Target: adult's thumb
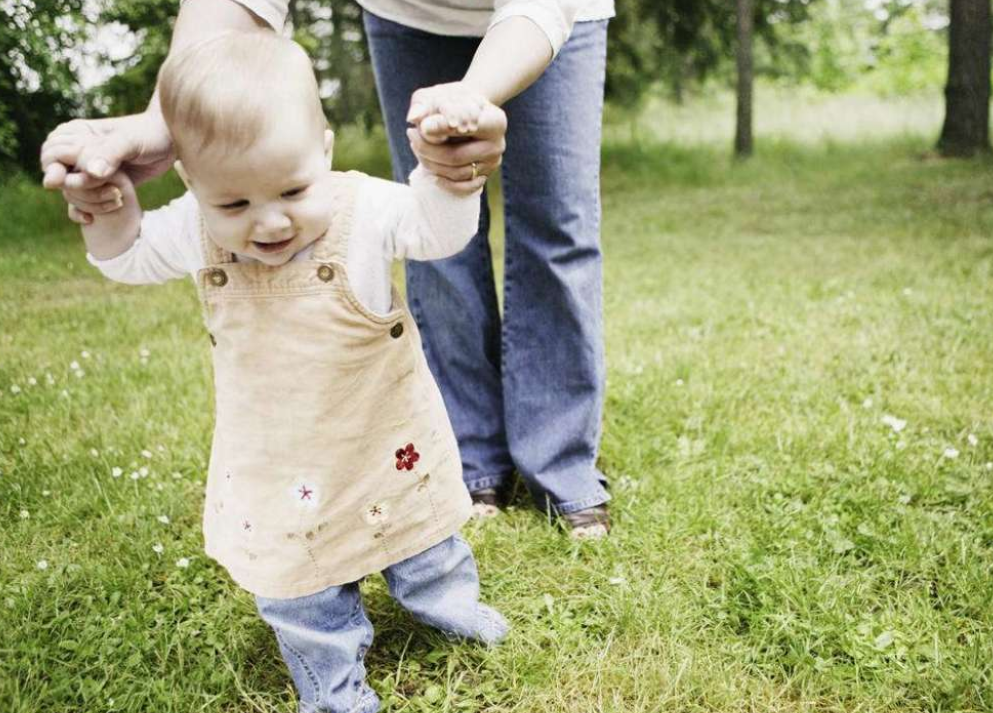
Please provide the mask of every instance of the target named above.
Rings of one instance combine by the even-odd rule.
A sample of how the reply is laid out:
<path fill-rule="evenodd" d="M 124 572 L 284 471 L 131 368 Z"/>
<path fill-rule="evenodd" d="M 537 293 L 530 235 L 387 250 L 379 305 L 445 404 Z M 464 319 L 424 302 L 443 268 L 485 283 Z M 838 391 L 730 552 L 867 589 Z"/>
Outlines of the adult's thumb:
<path fill-rule="evenodd" d="M 114 174 L 122 163 L 134 157 L 136 150 L 131 140 L 119 134 L 111 133 L 83 149 L 77 163 L 78 168 L 96 178 L 106 178 Z"/>

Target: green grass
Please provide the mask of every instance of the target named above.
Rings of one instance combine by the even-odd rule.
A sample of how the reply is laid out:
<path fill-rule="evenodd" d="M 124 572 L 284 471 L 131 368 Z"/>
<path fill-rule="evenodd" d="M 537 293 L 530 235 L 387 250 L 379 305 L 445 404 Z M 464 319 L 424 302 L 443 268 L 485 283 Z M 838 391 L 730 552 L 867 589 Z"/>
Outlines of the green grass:
<path fill-rule="evenodd" d="M 993 418 L 993 192 L 989 162 L 940 162 L 928 152 L 933 135 L 900 135 L 848 143 L 761 137 L 754 161 L 735 165 L 718 145 L 628 141 L 612 126 L 603 170 L 608 393 L 601 464 L 612 480 L 616 531 L 606 542 L 576 546 L 521 500 L 504 518 L 466 529 L 478 555 L 486 598 L 510 616 L 515 631 L 497 650 L 454 644 L 400 612 L 377 579 L 364 585 L 377 639 L 369 656 L 369 679 L 392 711 L 642 712 L 657 711 L 993 711 Z M 4 713 L 102 711 L 292 711 L 294 701 L 273 640 L 246 596 L 201 552 L 200 507 L 212 416 L 208 346 L 190 282 L 136 289 L 107 282 L 86 264 L 81 244 L 55 197 L 16 181 L 0 194 L 0 661 L 0 708 Z M 339 139 L 339 162 L 383 173 L 387 164 L 381 150 Z M 145 190 L 152 203 L 176 192 L 175 180 Z M 899 434 L 882 420 L 886 415 L 907 421 Z"/>

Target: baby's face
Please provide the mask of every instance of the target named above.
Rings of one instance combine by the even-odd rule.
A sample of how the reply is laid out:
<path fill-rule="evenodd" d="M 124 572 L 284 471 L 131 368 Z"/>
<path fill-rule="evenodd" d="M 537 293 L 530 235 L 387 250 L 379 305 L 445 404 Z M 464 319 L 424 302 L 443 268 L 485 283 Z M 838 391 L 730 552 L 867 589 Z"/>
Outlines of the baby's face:
<path fill-rule="evenodd" d="M 184 162 L 191 189 L 197 197 L 210 237 L 223 249 L 275 266 L 283 264 L 326 232 L 331 216 L 326 183 L 330 175 L 325 156 L 323 136 L 311 124 L 305 127 L 283 120 L 279 131 L 271 131 L 249 148 L 238 153 L 209 148 L 203 153 Z"/>

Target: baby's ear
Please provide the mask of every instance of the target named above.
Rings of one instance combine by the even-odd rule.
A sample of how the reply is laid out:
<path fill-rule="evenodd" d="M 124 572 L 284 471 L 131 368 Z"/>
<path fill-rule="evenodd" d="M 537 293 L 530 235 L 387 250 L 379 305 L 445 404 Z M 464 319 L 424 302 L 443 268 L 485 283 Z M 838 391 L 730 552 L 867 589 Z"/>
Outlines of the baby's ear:
<path fill-rule="evenodd" d="M 334 133 L 330 128 L 325 130 L 324 137 L 324 145 L 325 153 L 329 169 L 330 169 L 333 163 L 332 159 L 333 157 Z"/>
<path fill-rule="evenodd" d="M 181 161 L 177 160 L 174 164 L 174 168 L 176 172 L 180 177 L 184 184 L 188 190 L 192 190 L 190 181 L 187 173 Z"/>

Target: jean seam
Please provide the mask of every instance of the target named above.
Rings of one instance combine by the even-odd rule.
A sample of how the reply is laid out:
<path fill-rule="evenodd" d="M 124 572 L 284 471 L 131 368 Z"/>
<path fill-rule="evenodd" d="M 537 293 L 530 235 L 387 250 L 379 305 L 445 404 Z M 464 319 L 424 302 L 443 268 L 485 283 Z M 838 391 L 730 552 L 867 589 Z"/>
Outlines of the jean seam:
<path fill-rule="evenodd" d="M 557 514 L 570 514 L 588 508 L 604 504 L 610 500 L 611 496 L 604 490 L 601 494 L 589 496 L 585 498 L 551 505 Z"/>
<path fill-rule="evenodd" d="M 315 700 L 318 706 L 323 696 L 318 677 L 314 673 L 302 653 L 289 643 L 279 630 L 275 629 L 276 636 L 279 641 L 286 649 L 290 653 L 296 658 L 301 670 L 302 670 L 310 682 L 312 687 Z"/>

